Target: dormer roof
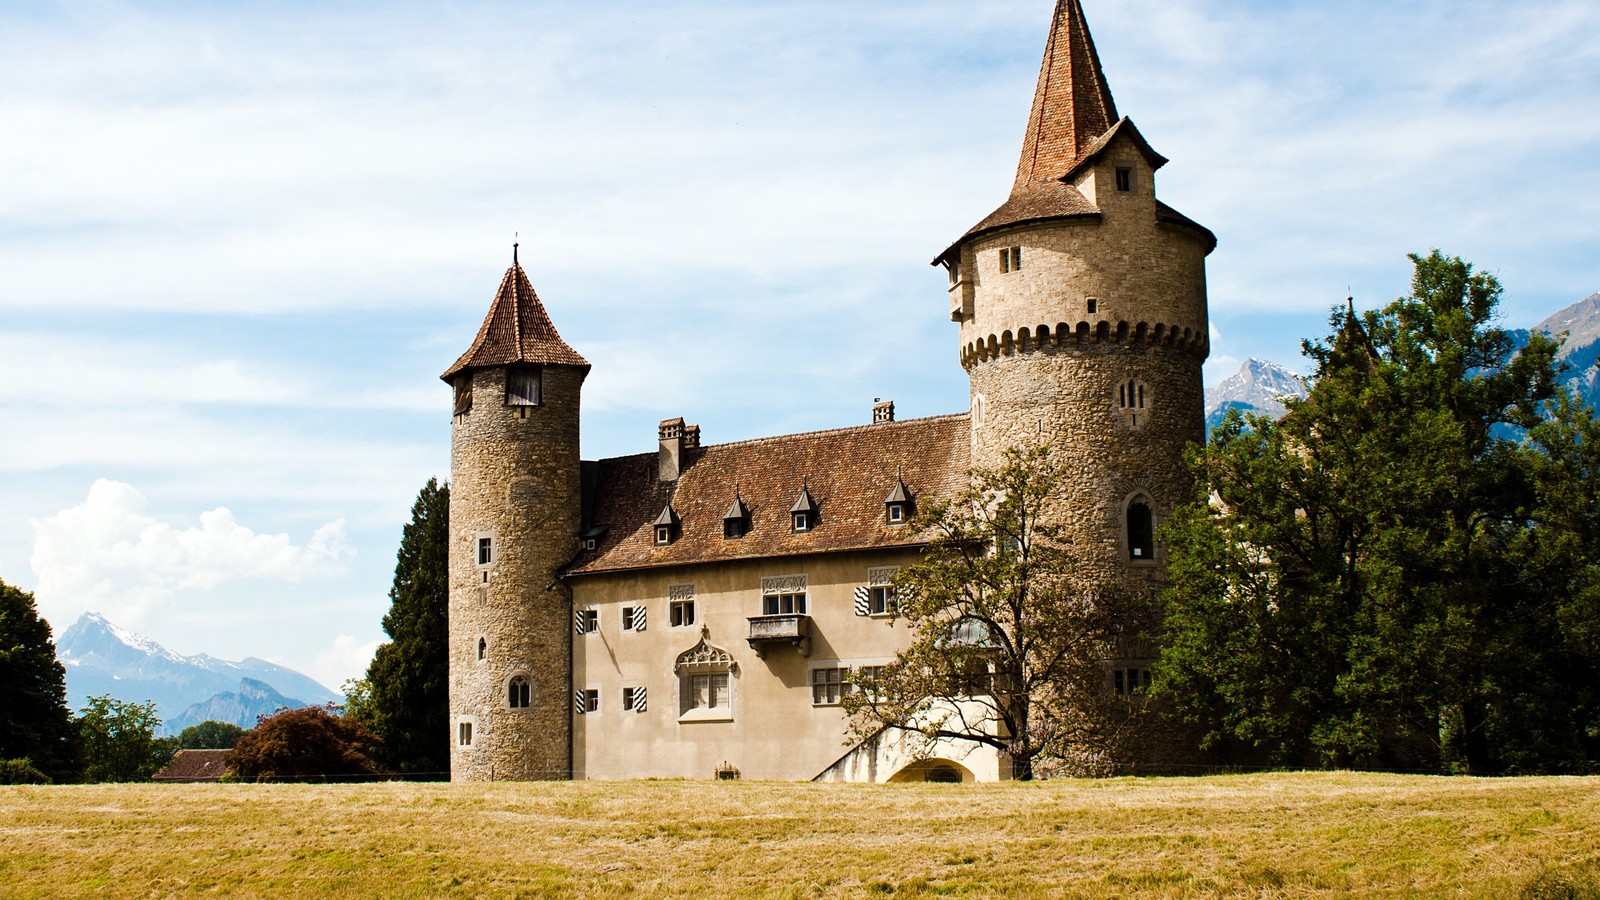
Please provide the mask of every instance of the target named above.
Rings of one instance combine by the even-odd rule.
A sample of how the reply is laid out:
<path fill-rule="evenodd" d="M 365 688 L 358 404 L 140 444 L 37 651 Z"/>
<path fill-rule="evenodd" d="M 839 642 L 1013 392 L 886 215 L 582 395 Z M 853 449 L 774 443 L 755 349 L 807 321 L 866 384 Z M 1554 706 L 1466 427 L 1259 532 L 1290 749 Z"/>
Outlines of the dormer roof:
<path fill-rule="evenodd" d="M 735 498 L 723 517 L 724 521 L 731 520 L 745 520 L 749 518 L 750 514 L 749 509 L 736 490 Z"/>
<path fill-rule="evenodd" d="M 808 484 L 803 484 L 802 490 L 799 497 L 789 511 L 792 513 L 813 513 L 817 511 L 817 504 L 810 493 Z"/>
<path fill-rule="evenodd" d="M 520 364 L 575 366 L 588 370 L 591 365 L 561 339 L 522 267 L 515 262 L 503 278 L 488 312 L 472 345 L 441 377 L 446 382 L 465 370 Z"/>
<path fill-rule="evenodd" d="M 912 501 L 909 490 L 901 478 L 897 478 L 896 485 L 884 501 L 885 505 L 896 504 L 908 504 Z"/>
<path fill-rule="evenodd" d="M 669 501 L 663 508 L 658 516 L 652 524 L 656 527 L 660 527 L 665 526 L 670 527 L 677 524 L 678 518 Z"/>

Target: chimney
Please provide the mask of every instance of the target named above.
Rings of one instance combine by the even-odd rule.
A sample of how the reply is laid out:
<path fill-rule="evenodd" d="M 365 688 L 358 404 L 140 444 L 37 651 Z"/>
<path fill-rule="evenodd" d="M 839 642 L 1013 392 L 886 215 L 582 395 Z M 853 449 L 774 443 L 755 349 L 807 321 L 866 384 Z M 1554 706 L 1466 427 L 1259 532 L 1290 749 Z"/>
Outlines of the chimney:
<path fill-rule="evenodd" d="M 681 470 L 682 454 L 684 447 L 684 421 L 682 417 L 661 421 L 659 425 L 659 439 L 658 480 L 664 482 L 675 482 L 678 478 Z"/>
<path fill-rule="evenodd" d="M 685 427 L 684 432 L 684 449 L 698 449 L 700 446 L 700 440 L 701 430 L 699 425 L 690 425 Z"/>
<path fill-rule="evenodd" d="M 876 397 L 873 409 L 873 416 L 872 420 L 873 424 L 892 422 L 895 420 L 895 405 L 893 401 L 879 401 Z"/>

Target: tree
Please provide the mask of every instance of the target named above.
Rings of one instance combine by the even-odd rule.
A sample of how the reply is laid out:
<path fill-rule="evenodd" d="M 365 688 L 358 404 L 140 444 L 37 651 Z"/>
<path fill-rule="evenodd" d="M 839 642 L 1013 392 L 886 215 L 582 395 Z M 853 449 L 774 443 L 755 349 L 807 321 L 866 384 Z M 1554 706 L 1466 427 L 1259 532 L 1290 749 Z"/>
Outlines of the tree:
<path fill-rule="evenodd" d="M 379 740 L 359 722 L 337 715 L 331 707 L 314 706 L 279 712 L 269 717 L 260 718 L 255 728 L 242 735 L 228 756 L 227 769 L 236 777 L 261 781 L 320 781 L 369 777 L 378 770 L 372 757 Z"/>
<path fill-rule="evenodd" d="M 404 528 L 390 594 L 391 606 L 382 623 L 391 640 L 378 648 L 366 674 L 364 694 L 352 705 L 352 713 L 383 741 L 379 758 L 393 772 L 446 777 L 449 771 L 448 679 L 448 539 L 449 487 L 431 478 L 421 491 L 412 509 L 412 521 Z"/>
<path fill-rule="evenodd" d="M 1570 679 L 1594 683 L 1592 654 L 1558 613 L 1574 584 L 1556 577 L 1560 562 L 1573 574 L 1577 539 L 1559 543 L 1544 520 L 1555 514 L 1547 469 L 1577 452 L 1573 436 L 1591 416 L 1566 404 L 1561 427 L 1544 420 L 1557 393 L 1556 342 L 1535 333 L 1519 352 L 1511 335 L 1492 324 L 1502 288 L 1495 279 L 1436 251 L 1417 257 L 1411 294 L 1374 313 L 1335 310 L 1329 339 L 1303 344 L 1316 369 L 1309 395 L 1279 421 L 1232 415 L 1195 458 L 1202 492 L 1167 524 L 1171 587 L 1165 594 L 1165 647 L 1156 684 L 1215 747 L 1237 742 L 1276 763 L 1501 771 L 1515 758 L 1520 769 L 1555 770 L 1586 765 L 1583 732 L 1596 724 Z M 1572 459 L 1566 490 L 1594 472 L 1593 459 Z M 1571 535 L 1581 531 L 1591 513 L 1568 508 Z M 1536 735 L 1558 736 L 1551 747 L 1529 753 Z"/>
<path fill-rule="evenodd" d="M 208 720 L 185 728 L 176 737 L 176 745 L 182 749 L 232 749 L 246 730 L 234 723 L 214 720 Z"/>
<path fill-rule="evenodd" d="M 56 655 L 50 625 L 39 617 L 33 595 L 0 581 L 0 695 L 6 699 L 0 706 L 0 759 L 27 759 L 32 766 L 54 781 L 70 780 L 78 770 L 74 729 L 66 699 L 64 670 Z"/>
<path fill-rule="evenodd" d="M 1105 692 L 1103 662 L 1117 636 L 1139 626 L 1138 607 L 1118 585 L 1079 583 L 1060 523 L 1066 512 L 1060 500 L 1064 465 L 1046 448 L 1029 451 L 1010 450 L 999 468 L 973 470 L 970 487 L 951 501 L 931 503 L 918 514 L 916 524 L 933 535 L 921 560 L 899 571 L 894 581 L 897 615 L 915 627 L 913 642 L 876 676 L 858 678 L 855 691 L 842 698 L 855 732 L 863 738 L 889 728 L 919 740 L 925 748 L 942 739 L 992 746 L 1008 757 L 1013 779 L 1031 780 L 1036 759 L 1101 747 L 1112 737 L 1106 728 L 1117 705 Z M 1116 713 L 1126 718 L 1127 704 Z"/>
<path fill-rule="evenodd" d="M 155 737 L 162 720 L 156 715 L 154 703 L 125 702 L 106 695 L 90 696 L 77 721 L 79 742 L 84 761 L 82 779 L 86 782 L 130 782 L 147 780 L 169 761 L 176 749 L 173 741 Z"/>

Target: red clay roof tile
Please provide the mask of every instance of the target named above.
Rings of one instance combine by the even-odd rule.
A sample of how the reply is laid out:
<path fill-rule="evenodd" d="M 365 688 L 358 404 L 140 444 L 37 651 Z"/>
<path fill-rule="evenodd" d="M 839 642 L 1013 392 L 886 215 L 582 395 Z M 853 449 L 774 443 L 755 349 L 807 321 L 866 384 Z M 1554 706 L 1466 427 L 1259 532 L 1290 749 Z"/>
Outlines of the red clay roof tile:
<path fill-rule="evenodd" d="M 446 382 L 463 370 L 521 363 L 544 365 L 565 365 L 589 368 L 590 364 L 562 340 L 520 265 L 514 264 L 506 273 L 477 336 L 469 350 L 440 377 Z"/>

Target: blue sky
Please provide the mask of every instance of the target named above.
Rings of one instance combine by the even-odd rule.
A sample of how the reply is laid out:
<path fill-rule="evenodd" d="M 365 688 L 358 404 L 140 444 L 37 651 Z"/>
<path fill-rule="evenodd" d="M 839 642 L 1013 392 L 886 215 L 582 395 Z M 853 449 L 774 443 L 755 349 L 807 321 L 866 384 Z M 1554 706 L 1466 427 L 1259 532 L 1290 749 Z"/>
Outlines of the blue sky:
<path fill-rule="evenodd" d="M 702 3 L 85 3 L 0 5 L 0 524 L 0 579 L 33 590 L 58 633 L 89 608 L 182 652 L 272 658 L 334 685 L 362 670 L 378 638 L 400 529 L 423 481 L 448 474 L 448 389 L 436 378 L 470 342 L 520 234 L 523 262 L 564 337 L 595 365 L 584 394 L 586 458 L 652 450 L 656 421 L 683 414 L 713 442 L 867 422 L 874 397 L 896 399 L 902 418 L 964 410 L 966 393 L 935 255 L 1006 197 L 1052 8 L 1049 0 Z M 1297 367 L 1299 339 L 1322 332 L 1327 309 L 1352 290 L 1359 306 L 1376 306 L 1406 289 L 1409 252 L 1439 247 L 1498 274 L 1507 286 L 1505 322 L 1524 327 L 1600 288 L 1600 8 L 1585 0 L 1377 3 L 1084 0 L 1117 105 L 1171 162 L 1157 178 L 1161 197 L 1219 234 L 1210 265 L 1214 384 L 1252 355 Z"/>

